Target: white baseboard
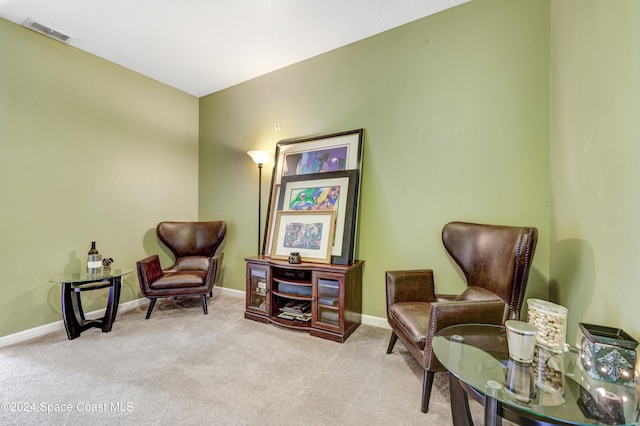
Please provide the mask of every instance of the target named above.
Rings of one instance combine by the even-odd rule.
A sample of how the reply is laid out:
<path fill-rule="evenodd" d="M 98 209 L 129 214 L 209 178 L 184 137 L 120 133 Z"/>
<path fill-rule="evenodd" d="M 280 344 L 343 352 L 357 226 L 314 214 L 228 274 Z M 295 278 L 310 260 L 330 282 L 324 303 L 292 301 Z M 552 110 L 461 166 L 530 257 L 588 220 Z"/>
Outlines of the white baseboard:
<path fill-rule="evenodd" d="M 362 324 L 364 324 L 378 327 L 382 328 L 391 329 L 388 323 L 386 318 L 377 317 L 368 315 L 362 315 Z"/>
<path fill-rule="evenodd" d="M 64 330 L 64 322 L 62 320 L 51 323 L 5 336 L 0 337 L 0 348 L 25 341 L 34 338 L 42 336 L 49 333 Z M 362 323 L 378 327 L 389 328 L 388 324 L 385 318 L 376 317 L 367 315 L 362 315 Z M 120 304 L 118 308 L 118 312 L 122 312 L 133 309 L 148 303 L 148 299 L 141 298 Z M 243 298 L 246 296 L 244 291 L 218 287 L 214 287 L 214 293 L 217 292 L 233 297 Z M 104 315 L 105 309 L 85 313 L 87 317 L 99 317 Z"/>
<path fill-rule="evenodd" d="M 17 343 L 18 343 L 53 332 L 64 330 L 64 324 L 62 320 L 47 324 L 20 332 L 1 337 L 0 338 L 0 348 Z M 120 304 L 118 307 L 118 312 L 126 311 L 148 303 L 146 298 L 142 298 Z M 84 314 L 89 318 L 95 317 L 98 318 L 104 315 L 106 309 L 101 309 Z"/>
<path fill-rule="evenodd" d="M 214 287 L 214 292 L 218 291 L 223 294 L 234 297 L 243 298 L 245 298 L 246 293 L 244 291 L 232 289 L 221 287 Z"/>

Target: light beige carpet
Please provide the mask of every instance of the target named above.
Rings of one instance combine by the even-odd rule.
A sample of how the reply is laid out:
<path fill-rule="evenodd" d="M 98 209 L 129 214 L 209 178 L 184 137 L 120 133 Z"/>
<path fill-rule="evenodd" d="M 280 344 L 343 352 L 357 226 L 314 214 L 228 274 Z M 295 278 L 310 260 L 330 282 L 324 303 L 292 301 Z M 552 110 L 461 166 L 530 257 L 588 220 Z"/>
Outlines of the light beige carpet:
<path fill-rule="evenodd" d="M 25 425 L 98 425 L 116 424 L 139 425 L 391 425 L 447 425 L 452 423 L 448 398 L 448 377 L 446 373 L 436 373 L 429 414 L 420 413 L 420 402 L 423 372 L 399 341 L 392 355 L 385 354 L 390 330 L 363 325 L 343 344 L 310 336 L 306 333 L 243 319 L 244 299 L 216 293 L 209 300 L 209 315 L 203 315 L 199 298 L 159 300 L 150 319 L 145 321 L 146 306 L 119 313 L 111 333 L 103 333 L 97 329 L 90 329 L 71 342 L 63 331 L 0 349 L 0 424 Z M 481 424 L 481 406 L 471 401 L 475 424 Z"/>

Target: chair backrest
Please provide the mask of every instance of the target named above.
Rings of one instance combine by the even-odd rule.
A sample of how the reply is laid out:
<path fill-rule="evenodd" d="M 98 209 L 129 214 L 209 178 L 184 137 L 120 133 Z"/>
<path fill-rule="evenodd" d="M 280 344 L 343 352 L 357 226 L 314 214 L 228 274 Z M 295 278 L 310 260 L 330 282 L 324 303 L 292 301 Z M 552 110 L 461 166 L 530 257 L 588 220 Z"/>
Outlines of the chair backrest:
<path fill-rule="evenodd" d="M 533 227 L 522 227 L 489 225 L 460 222 L 450 222 L 443 228 L 442 237 L 445 248 L 460 267 L 465 276 L 468 285 L 483 287 L 497 295 L 509 306 L 509 319 L 520 319 L 520 312 L 537 241 L 537 229 Z"/>
<path fill-rule="evenodd" d="M 226 222 L 222 221 L 196 222 L 172 222 L 166 221 L 158 224 L 156 230 L 159 238 L 171 251 L 174 255 L 176 259 L 187 256 L 199 256 L 212 257 L 225 238 L 227 230 Z"/>

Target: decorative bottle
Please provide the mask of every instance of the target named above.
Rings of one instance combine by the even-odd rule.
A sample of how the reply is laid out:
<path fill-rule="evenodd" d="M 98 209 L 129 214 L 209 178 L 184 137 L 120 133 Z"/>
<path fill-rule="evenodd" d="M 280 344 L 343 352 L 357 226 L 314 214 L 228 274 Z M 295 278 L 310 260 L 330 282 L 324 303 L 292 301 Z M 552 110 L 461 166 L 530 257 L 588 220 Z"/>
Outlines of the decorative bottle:
<path fill-rule="evenodd" d="M 91 248 L 88 253 L 87 272 L 90 275 L 100 274 L 102 271 L 102 256 L 96 248 L 96 243 L 94 240 L 91 244 Z"/>

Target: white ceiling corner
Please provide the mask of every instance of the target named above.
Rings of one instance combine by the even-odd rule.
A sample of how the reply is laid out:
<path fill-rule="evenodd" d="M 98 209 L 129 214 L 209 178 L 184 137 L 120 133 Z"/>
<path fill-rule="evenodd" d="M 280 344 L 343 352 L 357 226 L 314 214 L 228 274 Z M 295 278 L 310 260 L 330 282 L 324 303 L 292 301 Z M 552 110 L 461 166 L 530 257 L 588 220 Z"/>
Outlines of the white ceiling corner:
<path fill-rule="evenodd" d="M 167 0 L 142 1 L 120 0 L 0 0 L 0 17 L 21 24 L 28 18 L 71 37 L 68 44 L 115 63 L 198 97 L 206 95 L 306 59 L 469 1 L 463 0 L 183 0 L 179 2 Z"/>

